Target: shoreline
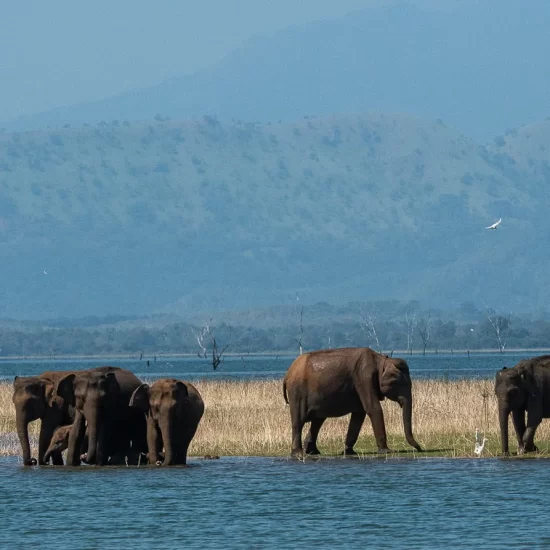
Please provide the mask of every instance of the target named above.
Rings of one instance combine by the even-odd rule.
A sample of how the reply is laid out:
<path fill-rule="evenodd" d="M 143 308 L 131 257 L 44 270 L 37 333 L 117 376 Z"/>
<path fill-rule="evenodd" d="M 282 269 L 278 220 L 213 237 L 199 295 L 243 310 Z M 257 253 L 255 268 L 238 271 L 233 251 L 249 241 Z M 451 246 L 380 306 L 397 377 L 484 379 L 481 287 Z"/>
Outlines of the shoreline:
<path fill-rule="evenodd" d="M 378 455 L 370 422 L 367 417 L 354 450 L 365 460 L 419 458 L 474 458 L 475 430 L 488 439 L 482 457 L 501 457 L 501 451 L 497 401 L 494 392 L 494 380 L 461 380 L 413 380 L 413 432 L 424 452 L 413 450 L 405 441 L 401 409 L 398 404 L 387 400 L 382 402 L 389 447 L 396 452 L 386 455 Z M 284 401 L 281 388 L 281 380 L 219 380 L 205 379 L 195 384 L 205 403 L 205 412 L 189 450 L 189 455 L 192 459 L 206 456 L 289 457 L 291 442 L 291 428 L 289 408 Z M 11 382 L 0 382 L 0 456 L 20 456 L 21 452 L 15 424 L 15 412 L 12 401 L 13 386 Z M 320 432 L 318 444 L 323 458 L 337 459 L 342 451 L 349 421 L 349 414 L 343 417 L 327 419 Z M 518 458 L 550 458 L 550 422 L 544 419 L 537 430 L 535 440 L 540 452 Z M 28 425 L 32 448 L 36 450 L 39 422 Z M 518 447 L 510 420 L 510 453 L 515 453 Z M 317 458 L 307 457 L 306 462 Z"/>
<path fill-rule="evenodd" d="M 0 362 L 27 361 L 59 361 L 82 360 L 117 359 L 143 361 L 151 360 L 155 355 L 157 359 L 186 359 L 195 358 L 206 363 L 210 362 L 210 358 L 199 358 L 196 353 L 177 353 L 151 352 L 144 353 L 140 360 L 140 353 L 96 354 L 83 354 L 77 355 L 71 354 L 8 356 L 0 356 Z M 408 350 L 393 350 L 381 352 L 388 354 L 393 353 L 393 357 L 415 357 L 467 355 L 473 356 L 486 355 L 500 355 L 504 356 L 522 353 L 535 353 L 539 356 L 550 352 L 550 348 L 510 348 L 502 353 L 495 349 L 486 348 L 474 349 L 450 349 L 431 350 L 424 353 L 419 350 L 413 350 L 413 354 L 409 354 Z M 239 359 L 254 358 L 288 358 L 297 357 L 298 353 L 290 351 L 284 351 L 278 352 L 270 351 L 266 352 L 243 353 L 233 352 L 224 353 L 225 358 Z M 307 349 L 304 353 L 308 353 Z"/>

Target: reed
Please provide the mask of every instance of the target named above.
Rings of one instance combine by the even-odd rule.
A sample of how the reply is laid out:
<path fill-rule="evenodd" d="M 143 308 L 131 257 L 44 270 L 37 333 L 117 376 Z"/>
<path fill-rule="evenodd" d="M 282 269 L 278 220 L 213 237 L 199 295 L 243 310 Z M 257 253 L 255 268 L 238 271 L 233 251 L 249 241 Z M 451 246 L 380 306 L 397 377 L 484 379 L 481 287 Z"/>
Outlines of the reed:
<path fill-rule="evenodd" d="M 461 380 L 457 381 L 417 381 L 413 383 L 414 408 L 413 413 L 413 429 L 417 440 L 427 452 L 417 453 L 408 446 L 404 439 L 401 410 L 396 403 L 383 401 L 389 444 L 400 456 L 428 457 L 432 456 L 473 457 L 475 428 L 489 439 L 483 456 L 497 456 L 500 448 L 497 404 L 492 381 Z M 190 456 L 219 455 L 252 456 L 285 456 L 289 454 L 291 439 L 289 407 L 284 403 L 281 380 L 255 381 L 221 381 L 203 380 L 195 383 L 206 403 L 206 410 L 190 449 Z M 15 429 L 15 413 L 11 400 L 12 384 L 0 383 L 0 455 L 20 455 L 20 449 Z M 327 419 L 320 433 L 318 444 L 322 454 L 335 455 L 342 451 L 349 417 Z M 370 423 L 367 418 L 355 449 L 364 457 L 374 456 L 376 449 Z M 537 430 L 536 443 L 543 454 L 548 454 L 550 446 L 550 424 L 545 420 Z M 31 442 L 36 449 L 38 430 L 38 421 L 30 425 Z M 510 445 L 513 452 L 515 441 L 513 429 L 510 425 Z"/>

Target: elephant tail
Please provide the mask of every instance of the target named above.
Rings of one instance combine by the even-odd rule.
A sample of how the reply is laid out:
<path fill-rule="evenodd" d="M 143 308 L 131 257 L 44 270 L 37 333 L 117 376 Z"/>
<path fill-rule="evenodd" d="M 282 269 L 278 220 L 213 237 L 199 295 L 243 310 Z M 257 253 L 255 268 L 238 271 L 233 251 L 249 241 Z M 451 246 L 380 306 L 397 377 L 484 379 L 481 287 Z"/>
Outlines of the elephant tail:
<path fill-rule="evenodd" d="M 283 381 L 283 394 L 286 404 L 289 404 L 287 393 L 287 390 L 286 377 Z"/>

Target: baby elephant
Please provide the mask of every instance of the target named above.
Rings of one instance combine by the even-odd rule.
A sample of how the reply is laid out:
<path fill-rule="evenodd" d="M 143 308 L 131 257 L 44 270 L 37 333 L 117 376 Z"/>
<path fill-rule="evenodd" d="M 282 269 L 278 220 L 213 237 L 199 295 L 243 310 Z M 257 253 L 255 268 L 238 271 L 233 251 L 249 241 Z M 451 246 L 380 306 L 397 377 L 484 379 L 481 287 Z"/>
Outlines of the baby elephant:
<path fill-rule="evenodd" d="M 48 447 L 44 456 L 44 460 L 45 464 L 48 464 L 50 458 L 56 453 L 60 454 L 68 448 L 69 435 L 72 428 L 72 424 L 57 427 L 52 437 L 49 447 Z M 81 453 L 87 453 L 88 435 L 86 430 L 81 450 Z"/>
<path fill-rule="evenodd" d="M 69 435 L 73 424 L 68 424 L 70 425 L 61 426 L 57 428 L 54 432 L 50 444 L 45 453 L 44 458 L 45 463 L 48 464 L 50 457 L 55 453 L 61 453 L 68 448 Z"/>
<path fill-rule="evenodd" d="M 134 391 L 130 401 L 130 406 L 140 408 L 147 416 L 147 430 L 148 460 L 150 464 L 165 465 L 186 465 L 187 451 L 204 411 L 204 403 L 197 389 L 190 383 L 172 379 L 162 379 L 155 381 L 152 385 L 142 384 Z M 164 459 L 162 463 L 159 458 L 164 447 Z"/>

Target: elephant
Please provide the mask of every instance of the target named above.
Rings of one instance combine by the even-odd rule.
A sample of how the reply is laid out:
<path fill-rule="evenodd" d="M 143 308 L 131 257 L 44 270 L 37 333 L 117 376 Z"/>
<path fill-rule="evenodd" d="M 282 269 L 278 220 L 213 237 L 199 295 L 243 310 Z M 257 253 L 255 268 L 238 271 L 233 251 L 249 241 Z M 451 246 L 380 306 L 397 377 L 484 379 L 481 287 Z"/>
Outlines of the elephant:
<path fill-rule="evenodd" d="M 73 423 L 74 417 L 74 408 L 61 397 L 54 395 L 54 389 L 57 382 L 69 373 L 66 371 L 48 371 L 37 376 L 27 377 L 15 377 L 13 386 L 14 390 L 12 398 L 16 413 L 16 427 L 22 450 L 24 465 L 48 464 L 50 455 L 54 464 L 63 465 L 61 454 L 53 451 L 45 461 L 46 450 L 52 438 L 55 429 L 60 425 Z M 41 418 L 38 452 L 38 460 L 31 455 L 28 431 L 28 423 Z"/>
<path fill-rule="evenodd" d="M 69 436 L 72 428 L 72 424 L 67 425 L 56 427 L 49 446 L 44 457 L 45 462 L 48 463 L 49 458 L 55 453 L 61 453 L 68 448 Z M 87 453 L 88 437 L 87 430 L 81 449 L 81 454 Z"/>
<path fill-rule="evenodd" d="M 412 385 L 408 366 L 405 360 L 382 355 L 369 348 L 342 348 L 310 352 L 299 356 L 290 366 L 283 380 L 283 393 L 286 403 L 290 405 L 292 432 L 292 456 L 303 457 L 302 430 L 305 423 L 310 421 L 310 429 L 305 442 L 305 454 L 320 454 L 316 444 L 319 431 L 327 417 L 337 417 L 352 413 L 345 442 L 344 455 L 355 455 L 354 447 L 366 414 L 370 417 L 379 453 L 389 452 L 382 408 L 380 402 L 386 398 L 398 402 L 402 408 L 404 429 L 407 442 L 418 451 L 422 450 L 412 434 Z"/>
<path fill-rule="evenodd" d="M 72 428 L 72 424 L 57 427 L 52 437 L 49 447 L 48 447 L 44 456 L 44 460 L 48 463 L 49 457 L 55 453 L 61 453 L 68 448 L 69 435 Z"/>
<path fill-rule="evenodd" d="M 138 463 L 140 453 L 146 450 L 146 424 L 142 414 L 129 407 L 130 398 L 133 392 L 142 382 L 130 371 L 117 367 L 106 366 L 69 374 L 57 381 L 53 394 L 61 397 L 75 407 L 75 418 L 69 434 L 67 461 L 67 465 L 78 466 L 81 460 L 81 450 L 86 428 L 88 432 L 88 448 L 85 458 L 85 463 L 98 465 L 132 463 Z"/>
<path fill-rule="evenodd" d="M 512 368 L 504 368 L 496 372 L 495 390 L 498 402 L 502 454 L 509 455 L 508 429 L 508 419 L 511 412 L 518 443 L 518 455 L 527 452 L 533 452 L 537 450 L 534 441 L 535 431 L 543 418 L 550 418 L 550 355 L 544 355 L 521 361 Z M 524 418 L 527 412 L 527 424 Z"/>
<path fill-rule="evenodd" d="M 150 386 L 146 384 L 140 385 L 134 392 L 130 401 L 130 406 L 145 412 L 147 423 L 147 434 L 148 458 L 149 464 L 166 465 L 186 465 L 188 447 L 196 432 L 199 423 L 204 413 L 204 404 L 199 392 L 191 383 L 173 379 L 161 379 L 156 381 Z M 164 447 L 164 458 L 162 463 L 159 456 Z"/>

